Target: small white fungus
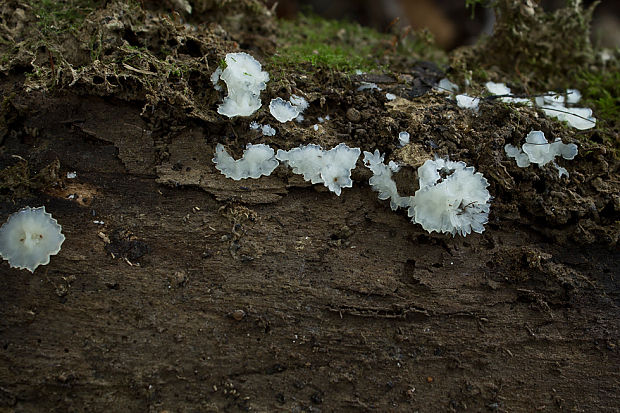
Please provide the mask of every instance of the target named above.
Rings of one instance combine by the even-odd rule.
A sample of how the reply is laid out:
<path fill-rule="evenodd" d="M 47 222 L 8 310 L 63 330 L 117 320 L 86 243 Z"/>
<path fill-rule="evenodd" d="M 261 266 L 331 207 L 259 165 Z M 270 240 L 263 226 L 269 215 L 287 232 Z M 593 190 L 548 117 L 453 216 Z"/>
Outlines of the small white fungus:
<path fill-rule="evenodd" d="M 480 98 L 476 97 L 472 97 L 465 94 L 458 94 L 460 95 L 456 95 L 456 99 L 458 107 L 473 110 L 474 112 L 478 112 L 478 109 Z"/>
<path fill-rule="evenodd" d="M 502 96 L 499 100 L 506 103 L 520 104 L 524 104 L 528 106 L 532 106 L 533 104 L 531 100 L 526 98 L 521 98 L 515 97 L 511 94 L 511 90 L 504 83 L 486 82 L 485 86 L 489 92 L 493 95 L 497 95 Z"/>
<path fill-rule="evenodd" d="M 61 232 L 62 228 L 52 216 L 51 214 L 46 212 L 44 207 L 33 208 L 26 207 L 9 216 L 8 220 L 0 229 L 0 254 L 9 264 L 13 268 L 25 269 L 33 273 L 39 265 L 45 265 L 49 263 L 51 255 L 56 255 L 60 250 L 65 237 Z"/>
<path fill-rule="evenodd" d="M 581 98 L 580 92 L 575 89 L 567 89 L 565 98 L 563 94 L 559 94 L 555 92 L 548 92 L 548 96 L 537 97 L 535 100 L 536 103 L 547 116 L 555 118 L 561 121 L 566 121 L 570 126 L 580 130 L 586 130 L 595 127 L 596 123 L 596 119 L 593 115 L 591 108 L 582 108 L 566 106 L 578 103 Z"/>
<path fill-rule="evenodd" d="M 236 180 L 251 178 L 255 179 L 264 175 L 268 177 L 278 165 L 278 161 L 274 158 L 274 150 L 267 145 L 263 144 L 252 145 L 248 144 L 241 159 L 235 160 L 228 154 L 222 144 L 217 144 L 214 159 L 215 167 L 227 177 Z"/>
<path fill-rule="evenodd" d="M 77 172 L 75 171 L 71 172 L 67 172 L 66 177 L 69 179 L 75 179 L 77 176 Z"/>
<path fill-rule="evenodd" d="M 275 136 L 276 132 L 276 131 L 274 128 L 269 125 L 263 125 L 261 129 L 263 135 L 266 136 Z"/>
<path fill-rule="evenodd" d="M 385 95 L 387 100 L 390 101 L 394 100 L 398 97 L 394 94 L 390 93 L 386 93 L 386 95 Z"/>
<path fill-rule="evenodd" d="M 569 104 L 574 104 L 578 103 L 581 99 L 582 96 L 579 90 L 575 89 L 567 89 L 566 94 L 567 92 L 566 103 Z"/>
<path fill-rule="evenodd" d="M 309 104 L 305 98 L 294 94 L 290 96 L 289 101 L 293 106 L 297 108 L 300 113 L 304 112 L 307 108 L 308 108 Z"/>
<path fill-rule="evenodd" d="M 556 156 L 562 156 L 564 159 L 571 160 L 578 154 L 578 147 L 574 144 L 565 144 L 558 138 L 553 142 L 549 143 L 545 137 L 543 131 L 531 131 L 526 137 L 526 141 L 520 149 L 510 144 L 506 144 L 504 148 L 508 157 L 515 158 L 517 165 L 522 168 L 530 166 L 531 163 L 537 164 L 541 168 L 551 161 L 558 170 L 560 177 L 564 175 L 569 175 L 566 169 L 557 165 L 554 160 Z"/>
<path fill-rule="evenodd" d="M 210 79 L 214 87 L 217 91 L 222 91 L 223 89 L 221 85 L 219 84 L 219 80 L 223 70 L 222 68 L 218 66 L 216 70 L 214 71 L 210 77 Z"/>
<path fill-rule="evenodd" d="M 374 83 L 370 82 L 362 81 L 357 89 L 357 91 L 372 90 L 376 89 L 377 90 L 379 91 L 383 90 Z"/>
<path fill-rule="evenodd" d="M 294 106 L 289 102 L 283 100 L 282 98 L 278 97 L 279 98 L 272 99 L 269 106 L 270 112 L 279 122 L 284 123 L 292 120 L 296 118 L 300 113 L 299 107 Z"/>
<path fill-rule="evenodd" d="M 390 208 L 395 211 L 400 207 L 406 207 L 410 206 L 411 197 L 403 197 L 398 194 L 396 184 L 392 178 L 392 173 L 397 172 L 400 168 L 398 164 L 390 160 L 387 166 L 384 162 L 384 156 L 378 150 L 374 150 L 374 154 L 364 150 L 364 164 L 372 171 L 373 175 L 368 181 L 374 191 L 378 192 L 378 199 L 383 200 L 390 199 Z"/>
<path fill-rule="evenodd" d="M 262 125 L 255 121 L 254 121 L 249 124 L 250 129 L 253 130 L 260 130 L 263 135 L 266 136 L 275 136 L 276 132 L 274 128 L 267 124 L 266 125 Z"/>
<path fill-rule="evenodd" d="M 299 113 L 295 119 L 295 121 L 299 123 L 303 121 L 304 119 L 303 112 L 309 107 L 309 103 L 307 101 L 304 97 L 293 94 L 293 95 L 290 96 L 289 101 L 298 111 Z"/>
<path fill-rule="evenodd" d="M 398 136 L 399 142 L 399 143 L 401 147 L 406 145 L 409 144 L 410 140 L 410 135 L 408 132 L 404 131 L 403 131 L 399 133 L 399 138 Z"/>
<path fill-rule="evenodd" d="M 292 168 L 294 173 L 302 174 L 305 180 L 309 181 L 313 184 L 322 183 L 331 191 L 340 196 L 342 188 L 348 188 L 352 187 L 351 171 L 355 166 L 361 152 L 360 148 L 349 148 L 346 144 L 342 143 L 327 151 L 323 150 L 320 146 L 311 144 L 312 145 L 302 146 L 287 151 L 283 150 L 278 150 L 276 156 L 277 159 L 288 164 Z"/>
<path fill-rule="evenodd" d="M 218 113 L 229 117 L 242 116 L 250 116 L 261 107 L 260 92 L 266 88 L 266 83 L 269 79 L 269 74 L 262 70 L 261 64 L 252 56 L 244 52 L 227 54 L 225 58 L 226 68 L 222 70 L 219 66 L 210 78 L 217 90 L 219 78 L 227 84 L 228 94 L 224 99 L 223 103 L 218 106 Z"/>
<path fill-rule="evenodd" d="M 442 92 L 453 93 L 455 93 L 459 91 L 459 86 L 452 82 L 448 79 L 444 78 L 439 81 L 437 85 L 437 89 Z"/>
<path fill-rule="evenodd" d="M 485 85 L 486 88 L 489 92 L 490 93 L 494 95 L 509 95 L 511 94 L 511 90 L 503 83 L 497 83 L 488 81 Z"/>
<path fill-rule="evenodd" d="M 420 188 L 415 194 L 408 212 L 413 222 L 421 224 L 423 228 L 429 232 L 439 232 L 455 234 L 468 235 L 473 231 L 481 234 L 484 230 L 484 225 L 488 220 L 491 197 L 487 189 L 488 183 L 481 173 L 475 172 L 473 167 L 467 167 L 465 163 L 439 159 L 435 160 L 427 160 L 418 170 Z"/>

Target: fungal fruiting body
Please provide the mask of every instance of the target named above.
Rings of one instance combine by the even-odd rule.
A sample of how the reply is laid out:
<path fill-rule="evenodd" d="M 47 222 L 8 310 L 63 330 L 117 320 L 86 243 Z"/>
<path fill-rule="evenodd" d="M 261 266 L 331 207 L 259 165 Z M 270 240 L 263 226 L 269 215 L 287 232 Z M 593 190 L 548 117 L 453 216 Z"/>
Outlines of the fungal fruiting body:
<path fill-rule="evenodd" d="M 249 124 L 250 129 L 253 130 L 260 130 L 263 135 L 266 136 L 275 136 L 276 134 L 276 130 L 268 124 L 262 125 L 255 121 L 254 121 Z"/>
<path fill-rule="evenodd" d="M 301 113 L 298 107 L 293 105 L 291 102 L 284 101 L 282 98 L 278 97 L 279 98 L 272 99 L 269 106 L 270 112 L 279 122 L 284 123 L 294 119 Z"/>
<path fill-rule="evenodd" d="M 514 97 L 511 93 L 511 89 L 509 88 L 503 83 L 487 82 L 485 85 L 486 89 L 493 95 L 500 95 L 500 101 L 507 103 L 524 104 L 528 106 L 532 106 L 533 104 L 531 100 L 526 98 L 522 98 Z"/>
<path fill-rule="evenodd" d="M 564 95 L 553 92 L 549 92 L 548 96 L 537 97 L 535 100 L 537 104 L 547 116 L 556 118 L 561 121 L 566 121 L 570 126 L 580 130 L 586 130 L 595 127 L 597 119 L 592 116 L 592 110 L 589 108 L 583 108 L 567 106 L 575 104 L 579 102 L 581 95 L 579 91 L 575 89 L 566 89 L 567 96 L 565 99 Z"/>
<path fill-rule="evenodd" d="M 563 175 L 569 175 L 566 169 L 556 164 L 554 158 L 561 155 L 564 159 L 571 160 L 578 154 L 578 147 L 574 144 L 565 144 L 557 137 L 554 142 L 549 143 L 542 131 L 531 131 L 526 137 L 526 142 L 520 149 L 510 144 L 506 144 L 504 148 L 508 157 L 515 158 L 517 165 L 522 168 L 528 167 L 532 163 L 536 164 L 541 168 L 545 165 L 550 162 L 558 169 L 560 177 Z"/>
<path fill-rule="evenodd" d="M 211 80 L 217 91 L 219 87 L 218 83 L 219 79 L 223 80 L 227 85 L 228 95 L 224 98 L 223 103 L 218 106 L 218 113 L 229 117 L 242 116 L 249 116 L 255 112 L 261 107 L 260 92 L 266 88 L 266 84 L 269 80 L 269 74 L 262 70 L 261 64 L 252 56 L 244 52 L 227 54 L 225 58 L 226 68 L 224 69 L 219 68 L 211 75 Z"/>
<path fill-rule="evenodd" d="M 274 156 L 274 150 L 268 146 L 263 144 L 252 145 L 248 143 L 241 159 L 235 160 L 226 150 L 222 144 L 217 144 L 214 158 L 212 159 L 216 168 L 228 178 L 235 180 L 250 178 L 256 179 L 263 175 L 268 176 L 277 167 L 279 163 Z"/>
<path fill-rule="evenodd" d="M 60 250 L 65 237 L 61 232 L 62 227 L 57 222 L 50 213 L 45 212 L 45 207 L 32 208 L 26 207 L 8 217 L 7 221 L 0 229 L 0 255 L 14 268 L 25 269 L 33 273 L 39 265 L 45 265 L 49 263 L 51 255 L 56 255 Z"/>
<path fill-rule="evenodd" d="M 435 160 L 427 160 L 418 170 L 420 188 L 415 194 L 408 212 L 413 222 L 421 224 L 423 228 L 429 232 L 435 231 L 445 233 L 467 235 L 473 231 L 481 234 L 484 230 L 484 225 L 488 220 L 491 197 L 487 189 L 488 183 L 481 173 L 475 172 L 473 167 L 467 167 L 465 163 L 439 159 Z"/>
<path fill-rule="evenodd" d="M 392 178 L 392 173 L 397 172 L 400 168 L 398 164 L 390 160 L 387 166 L 384 162 L 384 156 L 377 149 L 373 153 L 364 151 L 364 162 L 374 175 L 369 179 L 369 183 L 374 190 L 379 193 L 377 197 L 381 200 L 390 199 L 390 208 L 394 211 L 401 207 L 405 207 L 409 206 L 411 197 L 403 197 L 398 194 L 396 184 Z"/>
<path fill-rule="evenodd" d="M 469 109 L 475 112 L 478 112 L 480 99 L 481 98 L 469 96 L 466 94 L 460 94 L 456 96 L 456 100 L 458 107 L 462 108 Z"/>
<path fill-rule="evenodd" d="M 278 150 L 276 156 L 278 160 L 285 162 L 292 168 L 294 173 L 302 174 L 305 180 L 314 184 L 318 183 L 322 183 L 331 191 L 340 196 L 342 188 L 352 187 L 351 171 L 355 166 L 361 152 L 360 148 L 349 148 L 346 144 L 342 143 L 327 151 L 323 150 L 320 146 L 316 145 L 301 146 L 287 151 L 283 150 Z"/>
<path fill-rule="evenodd" d="M 399 138 L 398 136 L 399 141 L 399 145 L 402 147 L 407 145 L 410 141 L 410 135 L 408 132 L 404 131 L 403 131 L 399 133 Z"/>
<path fill-rule="evenodd" d="M 440 92 L 455 93 L 459 91 L 459 86 L 452 82 L 448 79 L 446 78 L 442 78 L 438 83 L 436 87 Z"/>

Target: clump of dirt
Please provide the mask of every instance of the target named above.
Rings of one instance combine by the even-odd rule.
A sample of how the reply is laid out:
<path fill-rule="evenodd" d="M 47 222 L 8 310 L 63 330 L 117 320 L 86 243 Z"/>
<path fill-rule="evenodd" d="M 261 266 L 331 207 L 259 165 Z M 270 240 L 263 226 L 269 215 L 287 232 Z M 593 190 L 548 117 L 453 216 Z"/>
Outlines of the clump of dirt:
<path fill-rule="evenodd" d="M 145 255 L 149 253 L 151 249 L 147 243 L 141 240 L 130 231 L 122 228 L 117 228 L 111 232 L 110 237 L 104 240 L 105 244 L 105 250 L 112 255 L 113 258 L 123 258 L 132 263 L 136 263 Z"/>

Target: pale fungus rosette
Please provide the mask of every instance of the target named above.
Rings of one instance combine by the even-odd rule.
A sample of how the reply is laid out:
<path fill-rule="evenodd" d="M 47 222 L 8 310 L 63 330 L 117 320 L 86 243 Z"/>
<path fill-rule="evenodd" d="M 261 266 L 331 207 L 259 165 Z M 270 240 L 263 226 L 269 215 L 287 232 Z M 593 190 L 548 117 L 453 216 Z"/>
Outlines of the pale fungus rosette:
<path fill-rule="evenodd" d="M 487 189 L 488 183 L 481 173 L 475 172 L 473 167 L 468 167 L 464 162 L 455 162 L 442 159 L 427 160 L 418 170 L 420 188 L 415 194 L 408 212 L 413 222 L 421 224 L 423 228 L 429 232 L 449 233 L 453 235 L 458 234 L 466 236 L 472 232 L 482 233 L 488 218 L 491 197 Z"/>
<path fill-rule="evenodd" d="M 56 255 L 60 250 L 65 237 L 61 232 L 62 228 L 52 216 L 45 211 L 45 206 L 36 208 L 26 207 L 15 213 L 10 215 L 6 223 L 0 227 L 0 254 L 9 264 L 13 268 L 25 269 L 33 273 L 39 265 L 45 265 L 49 263 L 51 255 Z"/>

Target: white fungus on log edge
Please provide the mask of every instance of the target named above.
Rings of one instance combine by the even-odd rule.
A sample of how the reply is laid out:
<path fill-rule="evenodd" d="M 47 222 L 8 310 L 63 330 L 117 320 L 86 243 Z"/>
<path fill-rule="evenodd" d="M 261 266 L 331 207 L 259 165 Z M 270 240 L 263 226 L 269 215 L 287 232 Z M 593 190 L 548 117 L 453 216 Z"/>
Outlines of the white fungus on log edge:
<path fill-rule="evenodd" d="M 491 197 L 487 189 L 489 183 L 480 172 L 474 172 L 474 167 L 467 167 L 465 163 L 439 159 L 435 160 L 427 160 L 418 170 L 420 188 L 415 194 L 408 212 L 413 222 L 421 224 L 423 228 L 429 232 L 433 231 L 452 234 L 469 235 L 472 231 L 480 233 L 484 232 L 484 224 L 487 223 Z"/>
<path fill-rule="evenodd" d="M 52 216 L 45 211 L 45 206 L 36 208 L 26 207 L 9 216 L 8 220 L 0 229 L 0 254 L 9 264 L 13 268 L 25 269 L 33 273 L 39 265 L 49 264 L 51 255 L 56 255 L 60 250 L 65 237 L 61 232 L 62 228 Z"/>
<path fill-rule="evenodd" d="M 384 155 L 380 154 L 379 150 L 375 149 L 374 153 L 364 151 L 364 163 L 371 171 L 374 175 L 369 179 L 369 183 L 374 191 L 378 192 L 378 199 L 383 200 L 390 199 L 390 208 L 394 211 L 401 207 L 406 207 L 410 206 L 411 197 L 403 197 L 398 194 L 396 184 L 392 178 L 392 174 L 398 171 L 401 167 L 392 160 L 386 165 L 384 162 Z"/>
<path fill-rule="evenodd" d="M 357 160 L 361 152 L 360 148 L 350 148 L 346 144 L 342 143 L 327 151 L 323 150 L 319 145 L 312 145 L 302 146 L 287 151 L 283 150 L 278 150 L 276 156 L 278 160 L 285 162 L 292 168 L 294 173 L 302 174 L 305 180 L 314 184 L 318 183 L 322 183 L 331 191 L 340 196 L 342 188 L 348 188 L 352 187 L 351 170 L 355 168 Z"/>
<path fill-rule="evenodd" d="M 218 170 L 228 178 L 235 180 L 250 178 L 256 179 L 264 175 L 269 176 L 280 163 L 274 158 L 274 150 L 267 145 L 263 144 L 252 145 L 248 143 L 241 159 L 235 160 L 226 150 L 222 144 L 217 144 L 214 158 L 212 160 L 215 164 L 216 169 Z"/>
<path fill-rule="evenodd" d="M 249 116 L 258 110 L 261 107 L 260 92 L 266 88 L 266 84 L 269 80 L 269 74 L 262 70 L 261 64 L 252 56 L 244 52 L 227 54 L 225 58 L 226 68 L 224 69 L 219 68 L 212 74 L 210 79 L 216 90 L 221 90 L 221 86 L 218 83 L 220 79 L 226 83 L 228 90 L 228 95 L 224 98 L 223 103 L 218 106 L 218 113 L 229 117 L 244 116 Z"/>
<path fill-rule="evenodd" d="M 565 144 L 558 138 L 553 142 L 548 142 L 542 131 L 531 131 L 526 137 L 526 143 L 522 145 L 521 149 L 510 144 L 506 144 L 504 149 L 508 157 L 515 158 L 518 167 L 523 168 L 528 167 L 532 163 L 536 164 L 541 168 L 545 165 L 550 162 L 557 168 L 560 176 L 564 175 L 569 176 L 568 172 L 565 168 L 558 166 L 554 158 L 561 155 L 564 159 L 573 160 L 578 153 L 578 147 L 574 144 Z"/>
<path fill-rule="evenodd" d="M 293 105 L 291 102 L 284 101 L 282 98 L 278 97 L 279 98 L 272 99 L 269 106 L 270 112 L 279 122 L 284 123 L 292 120 L 296 118 L 300 113 L 299 107 Z"/>

